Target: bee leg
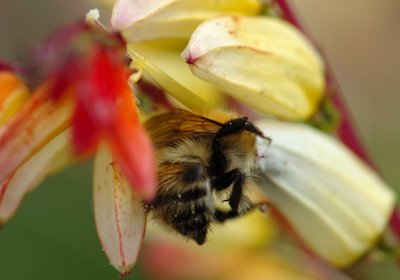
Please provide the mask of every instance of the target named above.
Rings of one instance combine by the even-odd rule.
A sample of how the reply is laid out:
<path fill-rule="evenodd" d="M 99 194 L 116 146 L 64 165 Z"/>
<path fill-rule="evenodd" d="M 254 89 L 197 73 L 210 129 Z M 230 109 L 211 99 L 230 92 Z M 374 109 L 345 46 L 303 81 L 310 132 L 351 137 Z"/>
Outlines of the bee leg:
<path fill-rule="evenodd" d="M 235 218 L 239 216 L 243 215 L 243 213 L 238 214 L 240 213 L 238 211 L 232 210 L 225 212 L 221 210 L 218 209 L 214 211 L 214 217 L 216 221 L 221 223 L 226 221 L 227 220 Z M 268 205 L 264 203 L 258 203 L 254 204 L 251 204 L 247 210 L 246 208 L 246 213 L 253 210 L 258 209 L 263 212 L 266 213 L 264 212 L 268 211 L 269 205 Z"/>
<path fill-rule="evenodd" d="M 215 190 L 220 191 L 221 191 L 229 187 L 236 179 L 238 173 L 239 173 L 238 169 L 234 169 L 230 171 L 217 178 L 213 181 L 212 186 Z"/>
<path fill-rule="evenodd" d="M 223 175 L 225 175 L 229 174 L 227 178 L 233 178 L 233 183 L 232 192 L 228 200 L 231 208 L 231 210 L 227 212 L 222 211 L 217 209 L 214 213 L 214 216 L 216 220 L 220 222 L 224 222 L 225 220 L 234 218 L 238 216 L 239 216 L 239 211 L 238 211 L 243 192 L 243 185 L 244 179 L 242 173 L 239 172 L 239 170 L 235 169 L 230 172 L 227 173 Z"/>
<path fill-rule="evenodd" d="M 244 179 L 242 174 L 238 169 L 234 169 L 226 173 L 216 181 L 215 180 L 215 185 L 213 184 L 214 189 L 219 191 L 223 190 L 227 188 L 233 183 L 232 192 L 229 198 L 229 199 L 223 201 L 228 201 L 230 206 L 232 210 L 238 210 L 243 191 L 243 185 Z"/>
<path fill-rule="evenodd" d="M 238 212 L 240 201 L 242 197 L 243 191 L 244 176 L 238 171 L 237 170 L 234 183 L 232 188 L 232 192 L 228 201 L 229 201 L 229 204 L 232 210 Z"/>
<path fill-rule="evenodd" d="M 218 209 L 214 211 L 214 217 L 216 221 L 221 222 L 221 223 L 226 221 L 226 220 L 238 217 L 239 215 L 238 211 L 231 210 L 227 212 L 225 212 L 221 210 Z"/>

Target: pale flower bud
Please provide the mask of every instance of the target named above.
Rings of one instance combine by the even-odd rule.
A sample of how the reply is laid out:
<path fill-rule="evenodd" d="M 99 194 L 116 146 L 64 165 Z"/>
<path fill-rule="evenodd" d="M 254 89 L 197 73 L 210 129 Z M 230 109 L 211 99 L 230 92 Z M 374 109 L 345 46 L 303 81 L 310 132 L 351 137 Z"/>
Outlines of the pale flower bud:
<path fill-rule="evenodd" d="M 190 41 L 183 54 L 195 75 L 218 86 L 222 90 L 250 106 L 264 113 L 272 114 L 288 119 L 306 119 L 314 113 L 321 98 L 324 88 L 324 77 L 323 64 L 320 57 L 303 35 L 289 24 L 280 19 L 264 17 L 245 17 L 225 16 L 211 19 L 202 23 L 192 35 Z"/>
<path fill-rule="evenodd" d="M 259 162 L 259 184 L 272 204 L 278 209 L 291 224 L 300 236 L 315 253 L 327 261 L 337 266 L 342 267 L 349 265 L 369 250 L 381 235 L 393 210 L 395 199 L 394 193 L 376 173 L 354 155 L 342 144 L 333 138 L 305 125 L 265 120 L 258 123 L 258 127 L 267 135 L 272 138 L 272 144 L 260 142 L 258 147 L 261 158 Z"/>

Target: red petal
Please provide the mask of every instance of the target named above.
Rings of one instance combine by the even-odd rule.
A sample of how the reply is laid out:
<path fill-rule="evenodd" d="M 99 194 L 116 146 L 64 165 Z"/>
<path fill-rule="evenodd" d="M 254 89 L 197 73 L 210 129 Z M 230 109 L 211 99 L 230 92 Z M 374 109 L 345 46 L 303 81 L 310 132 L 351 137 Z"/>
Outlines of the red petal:
<path fill-rule="evenodd" d="M 95 123 L 93 121 L 88 114 L 88 112 L 83 108 L 81 104 L 76 104 L 76 105 L 72 122 L 73 123 L 72 138 L 74 145 L 74 153 L 81 154 L 93 152 L 98 145 L 100 141 L 100 136 Z"/>
<path fill-rule="evenodd" d="M 138 123 L 135 127 L 132 123 L 122 119 L 114 131 L 113 135 L 109 135 L 108 141 L 119 165 L 121 169 L 134 191 L 139 193 L 148 200 L 151 200 L 154 196 L 156 191 L 155 170 L 155 165 L 152 144 L 143 128 Z"/>
<path fill-rule="evenodd" d="M 151 143 L 140 123 L 137 114 L 133 95 L 128 85 L 128 69 L 124 60 L 124 53 L 119 49 L 107 49 L 98 47 L 94 49 L 84 71 L 82 71 L 77 86 L 76 94 L 78 103 L 74 122 L 74 132 L 74 142 L 75 150 L 82 152 L 90 151 L 97 146 L 99 138 L 105 139 L 109 145 L 125 176 L 135 191 L 140 193 L 147 199 L 151 199 L 155 193 L 155 170 L 154 157 Z"/>

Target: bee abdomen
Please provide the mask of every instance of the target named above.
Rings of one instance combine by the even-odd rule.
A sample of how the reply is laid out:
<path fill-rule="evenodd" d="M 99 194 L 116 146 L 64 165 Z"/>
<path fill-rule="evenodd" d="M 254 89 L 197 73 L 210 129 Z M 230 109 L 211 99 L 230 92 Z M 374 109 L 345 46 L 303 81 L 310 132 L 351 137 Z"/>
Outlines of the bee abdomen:
<path fill-rule="evenodd" d="M 179 204 L 179 205 L 183 203 L 193 202 L 193 204 L 196 200 L 200 200 L 202 199 L 208 195 L 207 190 L 200 188 L 196 188 L 180 193 L 171 194 L 169 193 L 159 194 L 156 199 L 152 204 L 155 207 L 161 206 L 165 204 L 166 205 L 168 205 L 172 203 L 175 204 Z"/>
<path fill-rule="evenodd" d="M 189 184 L 191 183 L 195 183 L 196 181 L 204 179 L 204 177 L 206 174 L 204 166 L 202 163 L 198 162 L 198 163 L 193 164 L 187 168 L 183 174 L 183 178 L 184 182 Z"/>
<path fill-rule="evenodd" d="M 209 227 L 211 214 L 209 210 L 199 207 L 189 211 L 184 211 L 178 214 L 175 214 L 173 220 L 172 224 L 173 228 L 181 234 L 195 241 L 200 245 L 204 243 L 206 239 L 207 232 Z"/>

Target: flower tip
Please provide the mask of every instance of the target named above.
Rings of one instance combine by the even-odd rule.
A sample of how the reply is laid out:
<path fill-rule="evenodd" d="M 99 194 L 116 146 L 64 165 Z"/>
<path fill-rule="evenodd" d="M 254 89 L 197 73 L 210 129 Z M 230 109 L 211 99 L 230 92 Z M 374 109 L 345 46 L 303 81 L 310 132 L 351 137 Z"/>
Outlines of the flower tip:
<path fill-rule="evenodd" d="M 190 54 L 186 57 L 186 63 L 190 65 L 193 64 L 194 64 L 194 63 L 196 59 Z"/>
<path fill-rule="evenodd" d="M 129 271 L 123 271 L 119 276 L 120 279 L 127 277 L 125 276 L 130 276 L 131 274 L 131 272 Z"/>

